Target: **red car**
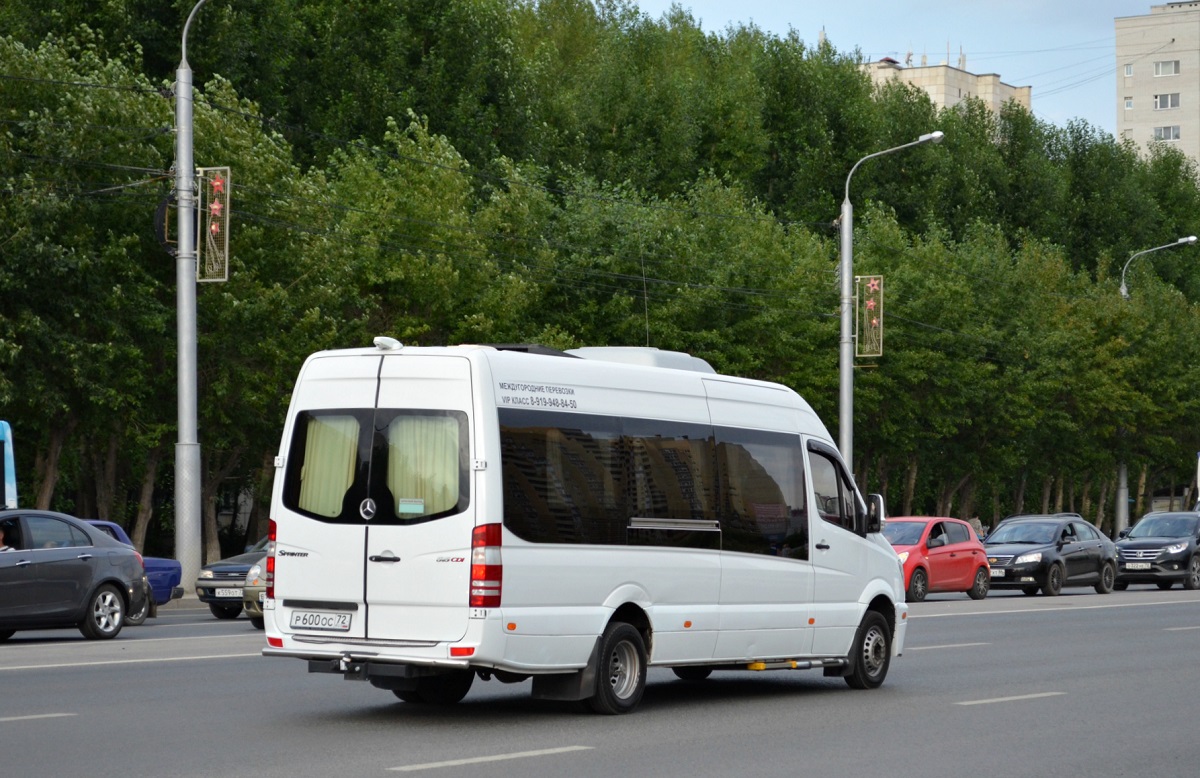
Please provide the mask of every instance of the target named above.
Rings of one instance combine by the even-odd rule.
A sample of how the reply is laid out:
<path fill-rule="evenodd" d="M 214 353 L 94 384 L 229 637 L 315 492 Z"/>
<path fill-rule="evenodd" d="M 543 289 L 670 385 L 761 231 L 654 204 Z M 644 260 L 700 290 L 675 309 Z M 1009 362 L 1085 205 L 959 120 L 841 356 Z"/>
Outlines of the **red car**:
<path fill-rule="evenodd" d="M 922 602 L 928 593 L 945 592 L 965 592 L 973 599 L 984 599 L 990 588 L 991 575 L 986 550 L 970 524 L 958 519 L 942 517 L 898 517 L 887 519 L 882 533 L 894 548 L 903 564 L 908 602 Z"/>

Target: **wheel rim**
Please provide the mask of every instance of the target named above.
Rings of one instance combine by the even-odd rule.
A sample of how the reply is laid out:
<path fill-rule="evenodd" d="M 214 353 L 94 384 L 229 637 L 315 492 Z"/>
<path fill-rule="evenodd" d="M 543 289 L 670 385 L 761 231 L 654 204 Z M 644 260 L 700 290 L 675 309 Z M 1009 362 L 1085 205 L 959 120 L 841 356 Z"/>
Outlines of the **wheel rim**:
<path fill-rule="evenodd" d="M 114 631 L 119 627 L 122 614 L 122 609 L 119 597 L 114 592 L 104 591 L 99 594 L 95 601 L 92 617 L 95 624 L 100 631 L 106 634 Z"/>
<path fill-rule="evenodd" d="M 613 648 L 609 663 L 609 682 L 615 696 L 619 699 L 627 699 L 633 694 L 637 687 L 639 672 L 639 660 L 635 647 L 627 641 L 623 641 Z"/>
<path fill-rule="evenodd" d="M 1051 568 L 1048 582 L 1051 589 L 1058 590 L 1061 586 L 1062 580 L 1062 576 L 1060 568 L 1057 565 Z"/>
<path fill-rule="evenodd" d="M 927 581 L 924 573 L 920 571 L 916 571 L 913 576 L 912 585 L 914 598 L 921 601 L 927 593 Z"/>
<path fill-rule="evenodd" d="M 975 590 L 977 594 L 983 594 L 987 592 L 990 587 L 990 580 L 986 572 L 981 569 L 977 573 L 975 583 Z"/>
<path fill-rule="evenodd" d="M 873 678 L 878 676 L 883 670 L 886 664 L 888 656 L 887 638 L 883 631 L 876 626 L 872 626 L 864 636 L 862 647 L 862 654 L 860 659 L 867 676 Z"/>
<path fill-rule="evenodd" d="M 1102 573 L 1104 585 L 1106 589 L 1111 589 L 1115 581 L 1115 571 L 1111 565 L 1106 564 Z"/>
<path fill-rule="evenodd" d="M 1193 589 L 1200 588 L 1200 557 L 1193 557 L 1189 567 L 1189 575 L 1191 584 Z"/>

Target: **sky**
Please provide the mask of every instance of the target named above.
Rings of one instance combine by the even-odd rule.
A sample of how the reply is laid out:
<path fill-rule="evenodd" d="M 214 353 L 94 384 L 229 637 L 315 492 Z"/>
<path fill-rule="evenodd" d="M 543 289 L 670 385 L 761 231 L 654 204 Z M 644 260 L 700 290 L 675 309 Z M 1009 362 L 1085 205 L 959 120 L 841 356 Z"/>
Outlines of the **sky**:
<path fill-rule="evenodd" d="M 1112 135 L 1115 131 L 1117 106 L 1114 18 L 1149 14 L 1151 5 L 1164 4 L 1167 0 L 944 0 L 832 0 L 632 0 L 647 16 L 658 20 L 675 3 L 687 10 L 706 32 L 719 33 L 731 25 L 750 24 L 782 38 L 793 28 L 804 42 L 815 46 L 823 29 L 827 39 L 839 52 L 861 51 L 867 61 L 889 56 L 903 63 L 910 50 L 917 66 L 925 54 L 929 65 L 947 63 L 957 66 L 961 47 L 969 73 L 998 73 L 1002 82 L 1014 86 L 1032 86 L 1032 111 L 1037 118 L 1060 126 L 1077 117 Z"/>

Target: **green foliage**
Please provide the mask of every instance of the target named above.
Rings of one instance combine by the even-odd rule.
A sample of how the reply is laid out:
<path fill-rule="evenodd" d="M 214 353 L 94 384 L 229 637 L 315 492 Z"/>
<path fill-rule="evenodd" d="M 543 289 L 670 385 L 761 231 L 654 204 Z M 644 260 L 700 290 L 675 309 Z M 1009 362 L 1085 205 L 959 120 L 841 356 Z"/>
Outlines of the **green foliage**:
<path fill-rule="evenodd" d="M 1033 508 L 1049 484 L 1078 485 L 1080 505 L 1111 485 L 1117 461 L 1147 468 L 1156 487 L 1188 482 L 1199 445 L 1200 281 L 1195 247 L 1154 253 L 1128 268 L 1129 302 L 1115 291 L 1121 268 L 1133 253 L 1196 233 L 1200 199 L 1195 162 L 1162 145 L 1143 151 L 1080 122 L 1051 127 L 1012 103 L 993 113 L 977 100 L 939 111 L 921 90 L 894 83 L 875 90 L 856 53 L 742 26 L 707 34 L 682 6 L 655 20 L 625 0 L 304 0 L 212 0 L 194 17 L 187 57 L 198 78 L 194 131 L 196 165 L 232 167 L 232 263 L 229 283 L 200 286 L 198 297 L 200 421 L 208 484 L 257 485 L 264 455 L 274 450 L 296 370 L 312 350 L 365 344 L 382 333 L 412 344 L 538 342 L 554 347 L 645 344 L 694 353 L 726 372 L 779 381 L 800 390 L 824 419 L 837 418 L 839 302 L 836 216 L 855 162 L 939 128 L 946 140 L 869 161 L 854 174 L 855 273 L 885 276 L 885 354 L 856 369 L 856 475 L 914 512 L 1003 513 Z M 174 120 L 171 94 L 183 24 L 196 2 L 74 0 L 53 5 L 10 0 L 0 14 L 0 301 L 0 410 L 17 428 L 25 494 L 62 440 L 56 504 L 84 508 L 104 502 L 97 466 L 116 441 L 118 511 L 128 511 L 149 454 L 169 444 L 175 418 L 175 264 L 151 230 L 155 208 L 173 186 Z M 160 505 L 172 475 L 162 473 Z"/>

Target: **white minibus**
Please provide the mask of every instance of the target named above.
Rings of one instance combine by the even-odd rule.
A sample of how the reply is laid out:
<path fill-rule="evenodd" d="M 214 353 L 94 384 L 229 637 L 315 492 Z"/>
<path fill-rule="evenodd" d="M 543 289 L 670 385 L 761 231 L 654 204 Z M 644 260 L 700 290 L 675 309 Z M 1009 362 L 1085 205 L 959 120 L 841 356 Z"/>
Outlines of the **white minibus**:
<path fill-rule="evenodd" d="M 800 395 L 778 384 L 720 375 L 698 357 L 646 348 L 589 348 L 560 352 L 536 346 L 405 347 L 391 338 L 376 338 L 375 347 L 319 352 L 306 359 L 294 389 L 275 466 L 264 616 L 268 656 L 300 658 L 310 671 L 367 681 L 409 703 L 444 704 L 461 701 L 475 679 L 531 683 L 534 698 L 585 701 L 598 713 L 633 711 L 643 697 L 648 667 L 667 667 L 685 681 L 701 681 L 715 670 L 821 669 L 857 688 L 878 688 L 905 642 L 907 609 L 898 557 L 881 535 L 882 497 L 861 498 L 825 427 Z"/>

